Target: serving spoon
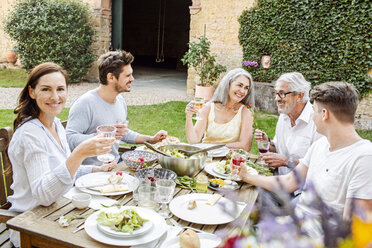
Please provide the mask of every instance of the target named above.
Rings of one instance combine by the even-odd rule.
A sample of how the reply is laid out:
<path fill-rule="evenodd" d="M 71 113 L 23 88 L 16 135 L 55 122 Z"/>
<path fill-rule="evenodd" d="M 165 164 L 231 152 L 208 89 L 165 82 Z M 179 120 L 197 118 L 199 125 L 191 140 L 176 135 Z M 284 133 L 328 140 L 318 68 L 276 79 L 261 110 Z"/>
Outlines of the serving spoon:
<path fill-rule="evenodd" d="M 189 157 L 195 154 L 208 151 L 220 148 L 225 146 L 225 144 L 218 144 L 220 145 L 211 146 L 207 148 L 202 149 L 197 151 L 187 151 L 182 149 L 178 149 L 178 151 L 184 154 Z"/>
<path fill-rule="evenodd" d="M 161 151 L 153 146 L 149 143 L 148 142 L 144 142 L 145 146 L 150 149 L 160 154 L 165 156 L 169 157 L 171 156 Z"/>

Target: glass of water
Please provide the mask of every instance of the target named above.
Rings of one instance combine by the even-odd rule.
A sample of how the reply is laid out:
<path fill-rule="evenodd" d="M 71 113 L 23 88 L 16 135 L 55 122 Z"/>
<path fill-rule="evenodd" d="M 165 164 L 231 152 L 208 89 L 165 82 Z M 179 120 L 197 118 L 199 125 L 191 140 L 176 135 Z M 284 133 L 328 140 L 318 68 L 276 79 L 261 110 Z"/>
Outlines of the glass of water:
<path fill-rule="evenodd" d="M 157 200 L 161 205 L 161 209 L 158 213 L 165 218 L 169 218 L 169 214 L 167 208 L 167 204 L 172 200 L 175 189 L 176 184 L 173 180 L 163 179 L 162 179 L 155 182 L 156 186 L 157 194 Z"/>
<path fill-rule="evenodd" d="M 104 138 L 115 138 L 116 131 L 116 127 L 109 125 L 100 125 L 102 126 L 98 126 L 96 130 L 98 135 Z M 97 159 L 102 162 L 106 163 L 115 160 L 115 156 L 114 153 L 110 152 L 111 153 L 108 153 L 97 156 Z"/>

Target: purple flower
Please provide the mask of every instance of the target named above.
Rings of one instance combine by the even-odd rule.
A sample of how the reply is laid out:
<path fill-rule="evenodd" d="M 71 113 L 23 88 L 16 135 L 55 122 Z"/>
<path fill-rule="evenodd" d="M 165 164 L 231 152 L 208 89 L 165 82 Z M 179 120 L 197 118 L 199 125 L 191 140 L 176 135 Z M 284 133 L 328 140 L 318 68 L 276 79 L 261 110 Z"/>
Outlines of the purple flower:
<path fill-rule="evenodd" d="M 242 63 L 246 66 L 251 67 L 257 67 L 258 66 L 258 62 L 254 61 L 245 61 Z"/>

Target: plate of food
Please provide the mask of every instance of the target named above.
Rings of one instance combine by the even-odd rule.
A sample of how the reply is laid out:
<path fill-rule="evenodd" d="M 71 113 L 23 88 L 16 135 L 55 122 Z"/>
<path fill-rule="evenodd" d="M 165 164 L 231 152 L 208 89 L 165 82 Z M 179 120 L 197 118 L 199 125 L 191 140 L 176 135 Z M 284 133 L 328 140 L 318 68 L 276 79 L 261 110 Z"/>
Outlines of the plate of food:
<path fill-rule="evenodd" d="M 148 218 L 152 217 L 145 211 L 141 208 L 123 208 L 113 207 L 100 211 L 97 216 L 97 225 L 99 230 L 108 235 L 121 238 L 135 237 L 144 234 L 150 230 L 153 226 L 153 222 Z"/>
<path fill-rule="evenodd" d="M 207 173 L 215 177 L 224 179 L 228 179 L 233 180 L 230 168 L 230 160 L 223 160 L 219 162 L 213 162 L 205 165 L 204 169 Z M 250 166 L 247 166 L 247 170 L 253 175 L 257 175 L 258 173 L 255 169 Z M 241 181 L 241 179 L 239 178 L 235 180 L 233 181 Z"/>
<path fill-rule="evenodd" d="M 156 240 L 160 238 L 167 230 L 167 225 L 163 217 L 154 211 L 149 209 L 142 208 L 129 206 L 123 206 L 117 211 L 121 211 L 127 209 L 132 209 L 136 212 L 143 218 L 149 220 L 153 223 L 156 223 L 156 228 L 153 229 L 154 225 L 140 235 L 134 236 L 122 237 L 118 237 L 104 233 L 100 228 L 97 219 L 101 211 L 95 212 L 90 215 L 85 222 L 85 230 L 88 235 L 95 240 L 102 243 L 110 245 L 121 246 L 132 246 L 136 245 L 147 244 Z M 103 211 L 108 211 L 108 209 L 104 209 Z M 116 206 L 112 208 L 117 208 Z"/>
<path fill-rule="evenodd" d="M 109 196 L 126 194 L 132 192 L 135 184 L 136 180 L 133 176 L 129 175 L 124 172 L 94 172 L 96 173 L 91 173 L 84 175 L 80 177 L 75 181 L 75 185 L 80 191 L 94 195 L 102 195 Z"/>
<path fill-rule="evenodd" d="M 195 193 L 175 197 L 170 203 L 169 208 L 172 213 L 179 218 L 189 222 L 200 224 L 209 225 L 216 225 L 229 223 L 235 220 L 240 214 L 246 205 L 247 204 L 238 204 L 236 209 L 235 208 L 235 204 L 230 200 L 217 193 L 213 194 Z M 236 215 L 234 216 L 229 215 L 225 209 L 232 211 L 237 210 L 235 211 Z"/>
<path fill-rule="evenodd" d="M 209 179 L 208 187 L 214 190 L 227 189 L 235 190 L 239 188 L 239 184 L 236 182 L 232 180 L 226 179 L 225 180 L 220 178 Z"/>

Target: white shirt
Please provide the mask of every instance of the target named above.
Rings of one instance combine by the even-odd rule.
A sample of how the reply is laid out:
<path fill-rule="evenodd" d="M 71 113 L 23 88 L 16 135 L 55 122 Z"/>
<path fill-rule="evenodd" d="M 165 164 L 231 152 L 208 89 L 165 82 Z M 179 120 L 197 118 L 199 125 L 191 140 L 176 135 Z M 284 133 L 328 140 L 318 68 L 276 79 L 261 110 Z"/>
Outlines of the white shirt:
<path fill-rule="evenodd" d="M 295 120 L 295 126 L 291 127 L 291 120 L 288 115 L 284 114 L 280 114 L 276 127 L 275 137 L 274 137 L 273 141 L 275 145 L 277 153 L 285 156 L 288 158 L 295 158 L 299 159 L 304 157 L 307 151 L 314 142 L 323 136 L 316 132 L 316 128 L 315 124 L 312 119 L 314 111 L 313 112 L 312 104 L 308 101 L 305 106 L 299 117 Z M 281 166 L 278 169 L 279 176 L 280 175 L 288 174 L 292 169 L 285 166 Z"/>
<path fill-rule="evenodd" d="M 63 147 L 59 145 L 50 132 L 38 119 L 29 120 L 16 130 L 12 137 L 8 150 L 10 160 L 12 164 L 13 174 L 13 184 L 10 186 L 14 193 L 6 199 L 12 204 L 10 211 L 21 212 L 29 210 L 39 205 L 49 206 L 68 191 L 73 186 L 74 180 L 71 176 L 67 168 L 65 162 L 71 153 L 66 138 L 65 131 L 58 118 L 55 118 L 54 122 L 56 127 L 57 134 Z M 92 171 L 92 167 L 85 166 L 81 166 L 75 175 L 77 177 Z M 17 248 L 19 245 L 19 237 L 18 232 L 11 231 L 11 241 Z"/>
<path fill-rule="evenodd" d="M 313 144 L 305 157 L 299 161 L 308 167 L 305 183 L 302 193 L 296 206 L 296 213 L 306 213 L 318 215 L 319 213 L 311 209 L 311 202 L 313 198 L 310 192 L 304 192 L 311 188 L 311 183 L 317 193 L 325 203 L 342 216 L 345 206 L 346 198 L 372 199 L 372 182 L 371 178 L 372 172 L 372 143 L 367 140 L 361 140 L 349 146 L 333 151 L 329 151 L 329 144 L 327 138 L 323 137 Z M 319 228 L 316 228 L 319 236 Z"/>

